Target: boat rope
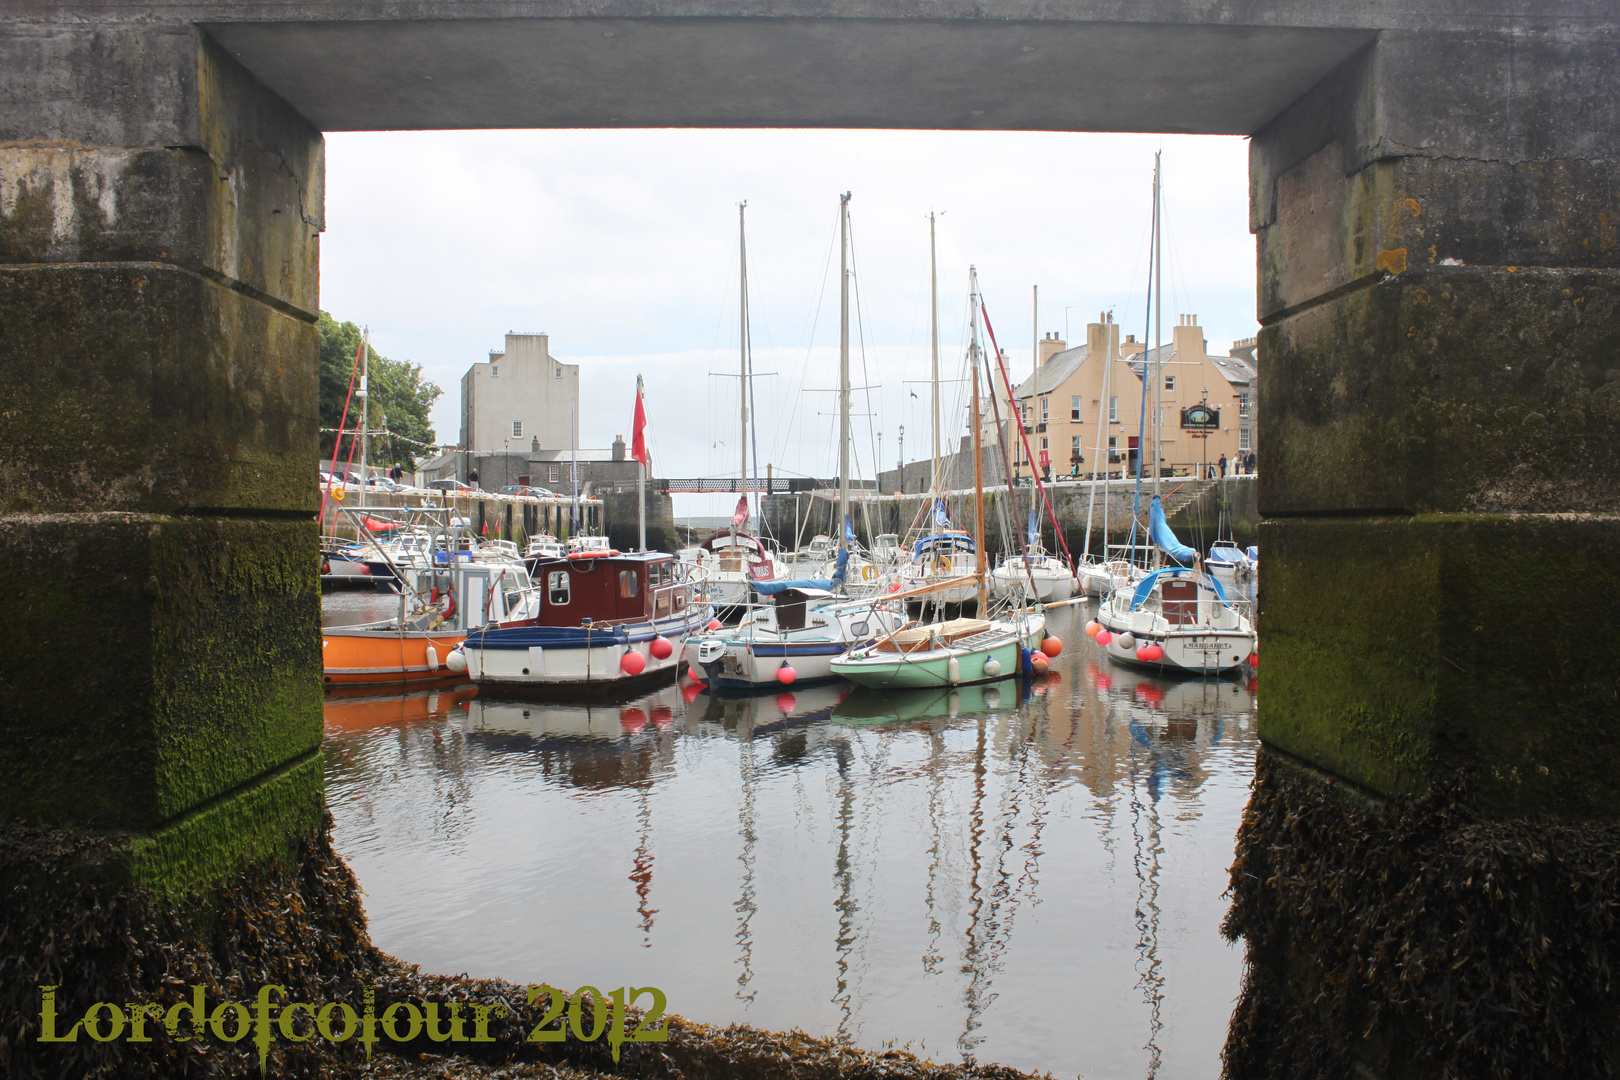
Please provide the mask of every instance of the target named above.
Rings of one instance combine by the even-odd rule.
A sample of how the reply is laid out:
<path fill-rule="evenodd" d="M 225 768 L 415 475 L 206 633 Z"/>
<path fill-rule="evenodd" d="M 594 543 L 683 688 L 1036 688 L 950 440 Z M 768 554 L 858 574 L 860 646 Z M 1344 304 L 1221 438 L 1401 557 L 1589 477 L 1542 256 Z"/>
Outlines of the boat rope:
<path fill-rule="evenodd" d="M 1043 501 L 1048 515 L 1053 524 L 1055 533 L 1071 571 L 1074 569 L 1074 559 L 1068 547 L 1045 486 L 1038 471 L 1032 465 L 1032 477 L 1037 492 Z M 996 341 L 981 292 L 979 307 L 1003 383 L 1010 403 L 1015 400 L 1013 390 L 1003 357 Z M 1018 428 L 1026 457 L 1033 463 L 1037 459 L 1032 456 L 1028 435 L 1020 422 Z"/>
<path fill-rule="evenodd" d="M 334 441 L 334 448 L 331 463 L 328 471 L 329 477 L 335 468 L 337 456 L 341 447 L 342 433 L 352 400 L 355 381 L 358 376 L 362 350 L 366 346 L 363 338 L 356 350 L 346 397 L 340 420 L 337 437 Z M 321 507 L 317 517 L 318 530 L 323 518 L 328 498 L 323 498 Z M 353 445 L 351 441 L 351 459 L 352 461 Z"/>

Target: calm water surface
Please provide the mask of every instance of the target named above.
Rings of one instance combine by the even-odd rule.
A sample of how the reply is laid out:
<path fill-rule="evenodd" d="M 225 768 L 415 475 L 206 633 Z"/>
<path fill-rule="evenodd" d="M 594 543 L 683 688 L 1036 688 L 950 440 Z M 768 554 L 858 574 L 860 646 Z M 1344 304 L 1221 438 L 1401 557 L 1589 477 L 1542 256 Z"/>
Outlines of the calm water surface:
<path fill-rule="evenodd" d="M 328 792 L 339 847 L 359 877 L 377 945 L 427 969 L 573 987 L 660 986 L 672 1010 L 697 1020 L 805 1030 L 876 1050 L 894 1043 L 940 1061 L 969 1057 L 1067 1077 L 1212 1077 L 1241 973 L 1241 952 L 1219 938 L 1227 869 L 1254 762 L 1254 681 L 1169 681 L 1113 666 L 1080 630 L 1085 612 L 1053 612 L 1052 627 L 1070 646 L 1054 666 L 1059 676 L 1022 694 L 1017 681 L 947 692 L 876 694 L 839 686 L 725 701 L 673 686 L 624 705 L 584 706 L 479 699 L 472 687 L 327 701 Z M 351 611 L 369 601 L 332 597 Z"/>

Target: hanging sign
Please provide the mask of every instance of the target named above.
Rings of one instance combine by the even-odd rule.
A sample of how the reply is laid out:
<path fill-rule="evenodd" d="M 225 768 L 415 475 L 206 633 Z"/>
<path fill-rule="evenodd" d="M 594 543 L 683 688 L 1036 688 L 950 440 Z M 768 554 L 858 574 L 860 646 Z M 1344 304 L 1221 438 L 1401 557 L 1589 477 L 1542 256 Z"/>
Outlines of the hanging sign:
<path fill-rule="evenodd" d="M 1206 402 L 1181 409 L 1181 429 L 1191 431 L 1204 431 L 1220 429 L 1220 419 L 1219 410 L 1209 407 Z"/>

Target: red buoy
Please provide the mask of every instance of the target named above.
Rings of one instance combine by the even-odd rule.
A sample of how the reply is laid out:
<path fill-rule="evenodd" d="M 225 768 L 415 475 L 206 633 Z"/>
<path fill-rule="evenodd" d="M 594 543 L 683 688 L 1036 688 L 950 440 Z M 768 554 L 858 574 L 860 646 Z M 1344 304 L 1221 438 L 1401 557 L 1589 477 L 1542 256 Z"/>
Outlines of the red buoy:
<path fill-rule="evenodd" d="M 784 660 L 776 674 L 777 679 L 784 685 L 791 685 L 796 679 L 796 672 L 794 668 Z"/>
<path fill-rule="evenodd" d="M 717 618 L 711 620 L 707 625 L 706 629 L 711 632 L 720 629 L 723 624 Z"/>
<path fill-rule="evenodd" d="M 672 655 L 674 648 L 673 643 L 667 638 L 660 636 L 652 640 L 649 647 L 649 651 L 653 658 L 660 660 L 668 659 Z"/>
<path fill-rule="evenodd" d="M 1031 658 L 1031 667 L 1034 674 L 1039 675 L 1043 675 L 1047 673 L 1050 665 L 1047 656 L 1042 652 L 1036 651 Z"/>
<path fill-rule="evenodd" d="M 635 676 L 641 674 L 646 668 L 646 657 L 638 651 L 627 651 L 621 658 L 621 669 L 627 676 Z"/>
<path fill-rule="evenodd" d="M 1095 635 L 1095 639 L 1098 644 L 1105 646 L 1113 639 L 1113 635 L 1105 629 L 1099 629 L 1099 632 Z"/>
<path fill-rule="evenodd" d="M 1247 662 L 1251 668 L 1258 669 L 1258 656 L 1257 652 L 1253 652 L 1247 657 Z"/>
<path fill-rule="evenodd" d="M 1047 656 L 1051 658 L 1056 658 L 1062 652 L 1063 644 L 1061 640 L 1054 635 L 1045 638 L 1041 644 L 1041 651 Z"/>

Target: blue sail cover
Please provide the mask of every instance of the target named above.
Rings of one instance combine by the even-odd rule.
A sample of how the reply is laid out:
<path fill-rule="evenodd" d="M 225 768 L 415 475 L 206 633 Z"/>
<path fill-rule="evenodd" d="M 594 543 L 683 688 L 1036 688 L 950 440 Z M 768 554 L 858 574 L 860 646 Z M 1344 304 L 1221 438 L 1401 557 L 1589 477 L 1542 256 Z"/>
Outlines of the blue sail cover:
<path fill-rule="evenodd" d="M 1150 508 L 1149 534 L 1152 541 L 1169 557 L 1180 563 L 1191 564 L 1197 557 L 1198 551 L 1181 543 L 1167 524 L 1160 496 L 1154 496 Z"/>
<path fill-rule="evenodd" d="M 797 580 L 765 581 L 749 581 L 750 586 L 754 591 L 763 595 L 773 596 L 789 589 L 806 588 L 830 591 L 834 589 L 836 583 L 830 579 L 799 579 Z"/>
<path fill-rule="evenodd" d="M 1174 567 L 1153 571 L 1146 575 L 1136 584 L 1132 598 L 1132 610 L 1138 610 L 1146 599 L 1150 596 L 1156 584 L 1162 576 L 1180 577 L 1188 574 L 1188 568 Z M 1211 588 L 1220 602 L 1225 603 L 1228 599 L 1219 580 L 1205 573 L 1202 577 L 1204 583 Z"/>

